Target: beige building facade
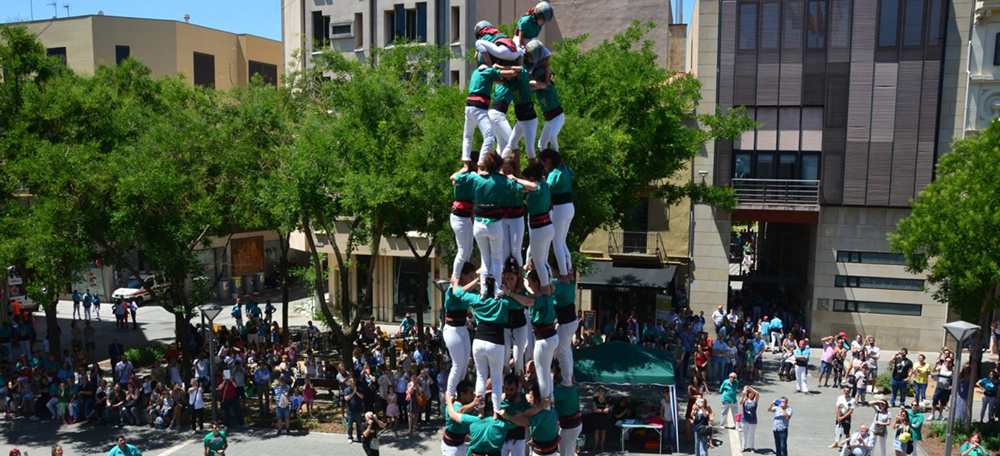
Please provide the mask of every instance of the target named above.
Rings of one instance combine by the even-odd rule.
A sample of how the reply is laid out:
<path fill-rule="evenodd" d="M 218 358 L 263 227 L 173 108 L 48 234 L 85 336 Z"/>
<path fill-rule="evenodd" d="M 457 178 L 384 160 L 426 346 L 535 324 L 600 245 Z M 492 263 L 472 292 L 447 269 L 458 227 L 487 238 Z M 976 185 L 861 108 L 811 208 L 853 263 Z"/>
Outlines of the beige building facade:
<path fill-rule="evenodd" d="M 128 56 L 149 67 L 155 76 L 183 74 L 188 82 L 223 90 L 248 84 L 253 75 L 259 74 L 269 83 L 279 84 L 282 71 L 281 42 L 250 35 L 232 33 L 178 21 L 107 16 L 101 14 L 27 22 L 22 24 L 35 34 L 51 55 L 63 58 L 69 68 L 83 74 L 92 74 L 97 67 L 103 65 L 113 66 Z"/>

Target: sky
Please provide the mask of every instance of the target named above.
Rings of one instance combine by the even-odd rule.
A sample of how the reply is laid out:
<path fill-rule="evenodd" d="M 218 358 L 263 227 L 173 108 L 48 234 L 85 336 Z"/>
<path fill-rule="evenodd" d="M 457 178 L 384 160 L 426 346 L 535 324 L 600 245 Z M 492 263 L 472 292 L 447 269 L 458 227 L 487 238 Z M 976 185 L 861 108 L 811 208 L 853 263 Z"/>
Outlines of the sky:
<path fill-rule="evenodd" d="M 101 10 L 105 15 L 175 20 L 182 21 L 185 14 L 191 14 L 191 23 L 235 33 L 246 33 L 276 40 L 281 40 L 280 4 L 291 0 L 240 0 L 234 1 L 212 0 L 179 0 L 159 1 L 137 0 L 0 0 L 0 22 L 17 22 L 30 20 L 33 12 L 35 20 L 50 19 L 54 12 L 52 2 L 57 3 L 57 14 L 60 18 L 68 16 L 64 5 L 69 5 L 69 16 L 96 14 Z M 689 23 L 695 0 L 684 0 L 685 23 Z"/>

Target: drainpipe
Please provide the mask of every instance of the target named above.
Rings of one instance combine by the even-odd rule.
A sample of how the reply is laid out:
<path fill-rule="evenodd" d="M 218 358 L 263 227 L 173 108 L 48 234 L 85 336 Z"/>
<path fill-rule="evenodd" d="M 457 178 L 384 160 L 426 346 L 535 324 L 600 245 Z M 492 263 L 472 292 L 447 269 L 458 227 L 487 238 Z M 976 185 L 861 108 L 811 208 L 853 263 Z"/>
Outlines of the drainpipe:
<path fill-rule="evenodd" d="M 967 77 L 965 95 L 965 106 L 963 111 L 961 129 L 961 136 L 964 140 L 966 136 L 971 88 L 971 65 L 973 54 L 973 41 L 976 30 L 975 22 L 977 9 L 976 6 L 977 0 L 971 0 L 972 6 L 970 17 L 969 38 L 967 44 L 967 60 L 966 69 Z"/>

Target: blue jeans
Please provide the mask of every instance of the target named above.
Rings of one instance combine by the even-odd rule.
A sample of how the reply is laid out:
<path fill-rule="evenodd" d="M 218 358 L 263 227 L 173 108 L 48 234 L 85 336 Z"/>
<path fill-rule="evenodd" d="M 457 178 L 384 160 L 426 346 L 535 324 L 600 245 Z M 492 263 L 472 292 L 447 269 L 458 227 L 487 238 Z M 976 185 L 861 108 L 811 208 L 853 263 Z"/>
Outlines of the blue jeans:
<path fill-rule="evenodd" d="M 239 426 L 244 424 L 240 403 L 238 398 L 234 398 L 232 399 L 227 399 L 222 401 L 222 407 L 224 415 L 224 425 L 228 428 L 230 425 L 230 416 L 231 410 Z"/>
<path fill-rule="evenodd" d="M 712 356 L 712 382 L 722 382 L 728 376 L 728 372 L 723 372 L 725 371 L 726 359 L 725 357 L 716 357 Z"/>
<path fill-rule="evenodd" d="M 787 429 L 782 431 L 773 431 L 775 443 L 775 456 L 788 456 L 788 448 L 787 443 L 788 431 Z"/>
<path fill-rule="evenodd" d="M 915 396 L 915 400 L 919 402 L 923 402 L 926 398 L 926 391 L 928 386 L 926 383 L 922 384 L 920 383 L 914 382 Z"/>
<path fill-rule="evenodd" d="M 900 404 L 905 404 L 906 398 L 907 382 L 899 380 L 891 379 L 891 395 L 890 404 L 895 407 L 897 395 L 898 394 L 900 398 Z"/>
<path fill-rule="evenodd" d="M 703 436 L 695 432 L 695 456 L 708 456 L 709 436 Z"/>
<path fill-rule="evenodd" d="M 348 425 L 348 429 L 347 434 L 349 439 L 353 439 L 351 435 L 356 424 L 357 432 L 357 437 L 356 441 L 362 441 L 362 427 L 361 420 L 363 412 L 361 411 L 353 412 L 348 409 L 347 414 Z"/>

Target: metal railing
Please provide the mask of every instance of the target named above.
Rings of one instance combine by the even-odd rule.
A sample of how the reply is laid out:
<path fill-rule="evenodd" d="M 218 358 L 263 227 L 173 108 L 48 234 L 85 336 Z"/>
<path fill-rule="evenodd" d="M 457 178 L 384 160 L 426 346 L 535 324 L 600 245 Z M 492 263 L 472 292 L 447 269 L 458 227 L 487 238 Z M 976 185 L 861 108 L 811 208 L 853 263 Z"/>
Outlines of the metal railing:
<path fill-rule="evenodd" d="M 662 242 L 661 236 L 659 232 L 639 232 L 616 230 L 611 230 L 609 234 L 608 251 L 609 255 L 623 255 L 654 256 L 661 259 L 665 251 Z"/>
<path fill-rule="evenodd" d="M 753 205 L 763 204 L 768 205 L 809 206 L 818 206 L 820 202 L 820 180 L 766 179 L 733 178 L 731 184 L 740 205 L 748 204 Z"/>

